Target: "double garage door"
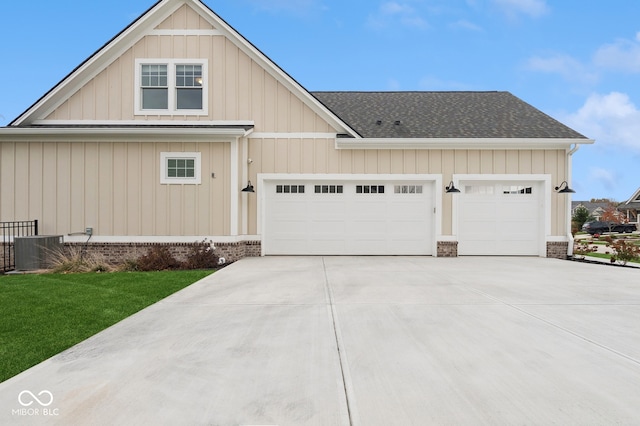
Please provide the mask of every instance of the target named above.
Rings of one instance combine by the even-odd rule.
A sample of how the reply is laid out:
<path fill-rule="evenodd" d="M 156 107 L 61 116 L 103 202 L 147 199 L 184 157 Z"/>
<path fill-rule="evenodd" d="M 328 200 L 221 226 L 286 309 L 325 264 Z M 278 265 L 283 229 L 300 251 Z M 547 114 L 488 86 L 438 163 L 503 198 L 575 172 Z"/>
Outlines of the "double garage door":
<path fill-rule="evenodd" d="M 264 252 L 269 255 L 432 255 L 434 247 L 434 201 L 433 181 L 388 181 L 309 180 L 305 181 L 265 181 L 263 236 Z"/>

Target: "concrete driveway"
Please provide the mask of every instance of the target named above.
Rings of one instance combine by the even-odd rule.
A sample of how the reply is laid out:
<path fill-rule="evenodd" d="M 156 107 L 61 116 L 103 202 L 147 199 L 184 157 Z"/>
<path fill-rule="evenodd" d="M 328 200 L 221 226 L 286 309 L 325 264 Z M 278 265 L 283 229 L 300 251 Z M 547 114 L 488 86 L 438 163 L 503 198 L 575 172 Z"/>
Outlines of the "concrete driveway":
<path fill-rule="evenodd" d="M 119 424 L 296 425 L 387 425 L 638 424 L 640 417 L 640 270 L 539 258 L 319 257 L 269 257 L 244 259 L 108 329 L 94 337 L 0 385 L 0 424 L 114 425 Z"/>

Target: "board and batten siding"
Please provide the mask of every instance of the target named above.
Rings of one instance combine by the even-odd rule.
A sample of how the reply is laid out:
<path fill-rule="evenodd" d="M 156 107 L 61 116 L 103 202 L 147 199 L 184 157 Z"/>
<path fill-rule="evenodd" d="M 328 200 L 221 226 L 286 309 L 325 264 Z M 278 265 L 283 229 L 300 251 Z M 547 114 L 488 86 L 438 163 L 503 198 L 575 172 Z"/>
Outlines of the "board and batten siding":
<path fill-rule="evenodd" d="M 249 170 L 251 180 L 256 182 L 258 173 L 360 174 L 443 174 L 443 182 L 448 183 L 454 174 L 551 174 L 551 182 L 557 184 L 566 179 L 565 150 L 372 150 L 336 150 L 334 139 L 302 139 L 254 138 L 249 141 L 249 156 L 253 161 Z M 553 193 L 551 197 L 551 236 L 566 236 L 567 230 L 564 221 L 568 198 Z M 442 229 L 443 235 L 452 235 L 452 194 L 443 194 L 443 217 Z M 249 198 L 249 234 L 257 233 L 257 216 L 256 199 Z"/>
<path fill-rule="evenodd" d="M 84 231 L 85 227 L 93 227 L 95 235 L 112 236 L 163 236 L 230 235 L 230 143 L 201 143 L 71 142 L 23 142 L 15 143 L 3 142 L 0 146 L 0 221 L 39 219 L 41 234 L 65 234 Z M 202 152 L 202 185 L 160 185 L 160 152 L 184 152 Z"/>

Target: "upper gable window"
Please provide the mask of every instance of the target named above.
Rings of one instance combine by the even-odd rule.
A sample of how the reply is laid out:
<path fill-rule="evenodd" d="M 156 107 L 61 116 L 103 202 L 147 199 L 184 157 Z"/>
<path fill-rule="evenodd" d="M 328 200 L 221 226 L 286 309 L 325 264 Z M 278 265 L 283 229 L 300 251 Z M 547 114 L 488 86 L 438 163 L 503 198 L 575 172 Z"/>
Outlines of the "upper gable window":
<path fill-rule="evenodd" d="M 135 100 L 136 106 L 135 111 L 137 115 L 160 114 L 191 115 L 207 115 L 207 87 L 206 83 L 207 63 L 202 60 L 151 60 L 137 59 L 136 64 L 136 87 Z"/>

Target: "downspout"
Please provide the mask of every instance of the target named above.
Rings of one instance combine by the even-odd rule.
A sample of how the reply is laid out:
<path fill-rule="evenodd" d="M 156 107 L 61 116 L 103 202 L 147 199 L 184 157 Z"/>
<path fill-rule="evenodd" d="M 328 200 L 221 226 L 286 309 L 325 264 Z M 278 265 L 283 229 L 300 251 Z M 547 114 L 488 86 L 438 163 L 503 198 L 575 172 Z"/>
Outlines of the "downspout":
<path fill-rule="evenodd" d="M 573 256 L 574 243 L 574 239 L 571 230 L 572 225 L 571 204 L 572 198 L 571 194 L 568 194 L 567 211 L 567 234 L 569 243 L 568 248 L 568 256 Z M 572 155 L 580 149 L 580 145 L 576 143 L 572 149 L 567 152 L 567 183 L 569 187 L 571 187 L 572 165 Z"/>

